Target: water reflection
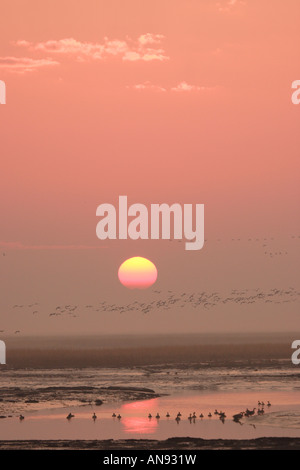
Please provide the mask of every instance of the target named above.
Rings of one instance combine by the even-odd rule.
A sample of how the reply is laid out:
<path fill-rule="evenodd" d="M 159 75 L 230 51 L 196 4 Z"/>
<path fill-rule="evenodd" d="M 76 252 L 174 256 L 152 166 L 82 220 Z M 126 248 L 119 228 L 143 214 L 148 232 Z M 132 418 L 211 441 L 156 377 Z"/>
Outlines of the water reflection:
<path fill-rule="evenodd" d="M 155 433 L 158 426 L 158 421 L 155 419 L 147 418 L 127 417 L 122 420 L 122 424 L 124 427 L 124 433 L 145 434 L 153 434 Z"/>
<path fill-rule="evenodd" d="M 145 400 L 130 402 L 132 403 L 127 403 L 122 405 L 122 409 L 126 411 L 127 412 L 133 411 L 135 412 L 140 411 L 145 413 L 142 414 L 144 414 L 151 410 L 152 411 L 153 409 L 157 409 L 159 405 L 159 401 L 158 397 L 153 399 Z"/>
<path fill-rule="evenodd" d="M 144 400 L 127 403 L 122 405 L 122 412 L 124 416 L 122 423 L 123 429 L 125 433 L 133 434 L 151 434 L 155 433 L 158 426 L 158 421 L 154 418 L 148 418 L 147 416 L 151 411 L 154 416 L 154 412 L 159 408 L 159 398 L 153 398 L 155 399 Z"/>

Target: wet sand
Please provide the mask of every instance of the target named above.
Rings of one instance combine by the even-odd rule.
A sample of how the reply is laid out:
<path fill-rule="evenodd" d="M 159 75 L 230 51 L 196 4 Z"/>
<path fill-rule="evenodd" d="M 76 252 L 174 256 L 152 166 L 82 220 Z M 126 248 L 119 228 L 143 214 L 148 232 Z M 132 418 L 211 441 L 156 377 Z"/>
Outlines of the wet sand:
<path fill-rule="evenodd" d="M 234 364 L 236 360 L 247 361 L 254 367 L 258 367 L 262 359 L 269 361 L 281 359 L 290 360 L 291 356 L 291 342 L 278 343 L 210 344 L 198 344 L 194 343 L 176 346 L 171 344 L 161 345 L 153 347 L 149 345 L 136 347 L 114 348 L 91 347 L 87 349 L 62 347 L 61 345 L 55 349 L 38 347 L 33 343 L 30 348 L 14 347 L 9 347 L 9 340 L 7 340 L 7 366 L 1 366 L 3 370 L 10 368 L 19 369 L 29 368 L 36 369 L 89 368 L 89 367 L 106 368 L 155 366 L 163 364 L 168 364 L 170 368 L 175 367 L 179 364 L 189 367 L 205 362 L 209 363 L 209 367 L 218 367 L 223 364 Z"/>
<path fill-rule="evenodd" d="M 107 450 L 198 450 L 300 450 L 300 438 L 263 438 L 244 440 L 221 439 L 209 440 L 188 437 L 184 438 L 171 438 L 164 440 L 152 440 L 142 439 L 136 440 L 132 439 L 120 440 L 55 440 L 46 440 L 0 441 L 0 450 Z"/>

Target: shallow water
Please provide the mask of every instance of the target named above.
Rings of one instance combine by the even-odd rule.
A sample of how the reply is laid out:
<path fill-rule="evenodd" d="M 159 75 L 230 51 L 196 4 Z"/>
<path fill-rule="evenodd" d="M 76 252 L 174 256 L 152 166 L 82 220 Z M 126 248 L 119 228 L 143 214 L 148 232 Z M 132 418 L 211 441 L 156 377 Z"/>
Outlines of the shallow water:
<path fill-rule="evenodd" d="M 275 362 L 262 362 L 259 368 L 238 362 L 220 366 L 204 364 L 172 367 L 165 365 L 141 368 L 99 369 L 13 370 L 1 371 L 0 406 L 0 414 L 13 417 L 0 420 L 0 440 L 21 439 L 102 439 L 143 438 L 164 439 L 169 437 L 184 436 L 208 438 L 247 438 L 277 436 L 300 437 L 300 384 L 298 371 L 286 361 Z M 241 424 L 232 421 L 232 415 L 248 408 L 252 409 L 257 406 L 258 400 L 273 403 L 270 408 L 265 407 L 265 415 L 242 419 Z M 145 400 L 137 399 L 134 391 L 108 391 L 104 388 L 109 386 L 122 387 L 148 387 L 161 395 Z M 208 412 L 213 413 L 215 409 L 225 411 L 227 417 L 224 423 L 215 415 L 208 419 Z M 70 421 L 66 420 L 66 415 L 71 411 L 76 417 Z M 149 412 L 154 416 L 159 412 L 161 419 L 148 419 Z M 179 410 L 182 414 L 182 420 L 177 424 L 175 418 Z M 122 414 L 121 420 L 111 418 L 113 412 Z M 188 416 L 195 411 L 197 416 L 197 420 L 189 420 Z M 104 402 L 102 406 L 95 406 L 95 400 L 101 398 Z M 19 413 L 25 414 L 25 420 L 20 422 L 18 418 Z M 91 419 L 94 411 L 98 417 L 95 422 Z M 38 403 L 25 403 L 31 399 L 35 399 Z M 171 414 L 171 418 L 166 418 L 167 411 Z M 203 420 L 199 418 L 201 412 L 204 416 Z"/>
<path fill-rule="evenodd" d="M 12 369 L 0 370 L 0 415 L 8 417 L 0 420 L 0 439 L 96 439 L 147 438 L 164 439 L 169 437 L 182 436 L 209 438 L 250 438 L 266 436 L 282 436 L 300 437 L 300 375 L 297 368 L 288 361 L 278 360 L 252 364 L 247 361 L 232 361 L 226 364 L 208 363 L 151 366 L 130 368 L 48 369 Z M 273 403 L 270 408 L 265 407 L 265 415 L 242 419 L 241 424 L 232 421 L 232 415 L 243 410 L 257 408 L 258 400 Z M 227 418 L 223 424 L 215 414 L 211 419 L 207 416 L 209 412 L 213 413 L 215 409 L 225 411 Z M 131 390 L 130 387 L 153 389 L 156 394 Z M 122 415 L 121 420 L 111 418 L 113 411 Z M 76 417 L 70 421 L 65 419 L 70 410 Z M 149 412 L 154 416 L 159 412 L 161 419 L 148 419 Z M 110 386 L 127 388 L 127 390 L 106 390 Z M 175 418 L 179 410 L 182 414 L 181 422 L 177 423 Z M 197 420 L 188 420 L 188 416 L 195 411 Z M 95 406 L 95 399 L 103 399 L 103 405 Z M 99 418 L 94 423 L 91 417 L 94 410 Z M 26 417 L 21 423 L 17 416 L 21 413 Z M 172 415 L 166 419 L 167 411 Z M 204 416 L 203 420 L 199 418 L 201 412 Z"/>
<path fill-rule="evenodd" d="M 240 424 L 232 421 L 232 415 L 248 407 L 255 407 L 257 400 L 257 394 L 252 392 L 237 393 L 228 392 L 224 393 L 203 393 L 199 394 L 189 393 L 182 395 L 178 394 L 146 400 L 115 404 L 105 404 L 100 407 L 89 405 L 77 407 L 38 411 L 27 414 L 24 421 L 19 421 L 17 417 L 0 421 L 0 440 L 21 439 L 111 439 L 138 438 L 161 439 L 180 436 L 199 437 L 207 439 L 220 438 L 242 439 L 260 437 L 300 437 L 300 394 L 271 392 L 268 397 L 274 404 L 266 411 L 265 415 L 251 418 L 244 418 Z M 215 415 L 211 418 L 207 417 L 209 411 L 214 412 L 214 408 L 225 410 L 227 417 L 224 423 Z M 149 411 L 154 416 L 159 412 L 161 419 L 147 418 Z M 188 415 L 196 410 L 197 419 L 189 420 Z M 178 424 L 175 419 L 179 410 L 183 416 Z M 67 421 L 66 416 L 71 410 L 75 417 Z M 111 416 L 113 412 L 122 416 L 120 420 Z M 94 411 L 97 415 L 96 421 L 91 420 Z M 204 413 L 205 418 L 199 419 L 199 413 Z M 170 418 L 166 418 L 167 411 L 171 414 Z"/>

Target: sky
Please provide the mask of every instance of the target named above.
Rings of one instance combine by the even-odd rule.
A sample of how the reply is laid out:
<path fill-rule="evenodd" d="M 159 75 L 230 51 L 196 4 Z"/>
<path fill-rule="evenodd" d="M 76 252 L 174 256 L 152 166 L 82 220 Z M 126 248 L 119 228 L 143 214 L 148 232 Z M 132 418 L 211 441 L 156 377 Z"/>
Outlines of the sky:
<path fill-rule="evenodd" d="M 298 0 L 156 0 L 147 3 L 136 0 L 45 0 L 1 1 L 0 28 L 0 79 L 6 83 L 6 105 L 0 105 L 0 148 L 1 170 L 0 201 L 0 329 L 6 335 L 80 334 L 296 331 L 299 326 L 299 184 L 300 106 L 291 102 L 291 83 L 300 78 L 299 39 L 300 4 Z M 160 240 L 99 240 L 96 236 L 96 208 L 103 203 L 118 204 L 119 195 L 128 195 L 128 203 L 205 204 L 205 244 L 201 251 L 185 251 L 184 242 Z M 118 268 L 128 257 L 143 256 L 155 264 L 159 275 L 155 285 L 147 290 L 128 290 L 118 281 Z"/>

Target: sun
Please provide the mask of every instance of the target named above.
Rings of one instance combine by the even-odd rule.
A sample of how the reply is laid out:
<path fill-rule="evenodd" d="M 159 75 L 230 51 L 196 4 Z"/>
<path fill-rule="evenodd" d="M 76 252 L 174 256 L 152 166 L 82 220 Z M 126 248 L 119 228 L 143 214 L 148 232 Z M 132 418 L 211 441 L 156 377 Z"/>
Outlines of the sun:
<path fill-rule="evenodd" d="M 123 262 L 119 268 L 118 272 L 118 276 L 121 283 L 126 287 L 130 289 L 145 289 L 149 287 L 154 284 L 157 278 L 157 269 L 155 265 L 149 260 L 145 258 L 141 257 L 132 257 Z"/>

